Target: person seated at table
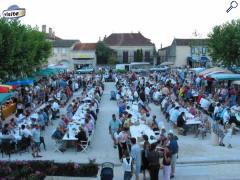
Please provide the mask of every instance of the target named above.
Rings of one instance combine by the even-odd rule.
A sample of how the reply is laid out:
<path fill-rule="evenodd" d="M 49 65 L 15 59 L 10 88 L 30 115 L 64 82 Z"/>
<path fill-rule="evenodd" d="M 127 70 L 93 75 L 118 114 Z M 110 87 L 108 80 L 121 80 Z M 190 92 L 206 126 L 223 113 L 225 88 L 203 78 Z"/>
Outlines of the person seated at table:
<path fill-rule="evenodd" d="M 9 125 L 10 124 L 6 123 L 3 128 L 2 131 L 2 135 L 10 135 L 11 134 Z"/>
<path fill-rule="evenodd" d="M 11 117 L 9 125 L 9 129 L 14 129 L 16 125 L 16 121 L 13 117 L 12 119 Z"/>
<path fill-rule="evenodd" d="M 126 119 L 125 120 L 123 124 L 124 127 L 129 128 L 130 127 L 132 123 L 131 122 L 132 115 L 130 114 L 128 114 Z"/>
<path fill-rule="evenodd" d="M 91 121 L 91 119 L 88 115 L 85 119 L 85 127 L 87 130 L 89 135 L 91 135 L 93 130 L 94 130 L 94 123 L 92 119 Z"/>
<path fill-rule="evenodd" d="M 146 125 L 149 125 L 147 126 L 152 127 L 153 121 L 153 120 L 149 113 L 147 113 L 146 116 L 145 121 Z"/>
<path fill-rule="evenodd" d="M 20 135 L 25 138 L 31 138 L 32 136 L 32 134 L 30 130 L 26 128 L 27 127 L 23 124 L 24 125 L 21 125 Z"/>
<path fill-rule="evenodd" d="M 189 104 L 188 110 L 190 114 L 191 113 L 194 117 L 197 113 L 195 104 L 193 105 L 194 104 Z"/>
<path fill-rule="evenodd" d="M 65 130 L 67 127 L 67 123 L 65 121 L 65 115 L 62 115 L 60 120 L 59 121 L 58 125 L 64 127 Z"/>
<path fill-rule="evenodd" d="M 78 132 L 76 136 L 75 134 L 75 138 L 79 139 L 77 140 L 79 144 L 83 141 L 87 141 L 88 140 L 87 135 L 87 133 L 85 131 L 83 126 L 80 126 L 79 128 L 79 132 Z M 76 147 L 79 149 L 77 150 L 81 150 L 81 146 Z"/>
<path fill-rule="evenodd" d="M 158 123 L 156 119 L 156 115 L 153 115 L 152 119 L 152 123 L 151 128 L 153 131 L 159 131 L 159 128 Z"/>
<path fill-rule="evenodd" d="M 97 120 L 97 116 L 95 112 L 89 109 L 87 109 L 87 113 L 91 115 L 95 121 Z"/>
<path fill-rule="evenodd" d="M 185 117 L 185 112 L 180 112 L 182 113 L 178 116 L 177 121 L 177 126 L 178 128 L 182 128 L 183 130 L 183 135 L 185 136 L 187 132 L 187 129 Z"/>
<path fill-rule="evenodd" d="M 169 120 L 175 124 L 177 121 L 178 116 L 180 115 L 179 106 L 175 107 L 175 108 L 170 110 L 170 116 Z"/>

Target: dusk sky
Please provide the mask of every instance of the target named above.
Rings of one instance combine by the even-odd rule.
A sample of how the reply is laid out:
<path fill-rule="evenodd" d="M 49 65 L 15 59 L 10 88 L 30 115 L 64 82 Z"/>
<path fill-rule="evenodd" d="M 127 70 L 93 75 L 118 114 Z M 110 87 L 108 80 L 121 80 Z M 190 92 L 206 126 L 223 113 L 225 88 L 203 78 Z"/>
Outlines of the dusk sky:
<path fill-rule="evenodd" d="M 42 24 L 46 24 L 47 28 L 52 27 L 56 35 L 64 39 L 78 39 L 82 42 L 96 42 L 99 38 L 112 33 L 132 32 L 136 32 L 140 31 L 145 37 L 150 38 L 158 49 L 161 43 L 165 46 L 170 45 L 174 37 L 179 38 L 191 38 L 194 31 L 197 30 L 203 38 L 209 33 L 214 25 L 218 25 L 230 20 L 240 18 L 240 0 L 239 1 L 239 7 L 232 9 L 228 14 L 226 11 L 230 5 L 231 0 L 118 0 L 120 1 L 112 0 L 0 0 L 0 12 L 6 9 L 11 5 L 16 4 L 22 8 L 26 8 L 26 16 L 21 19 L 21 22 L 33 26 L 39 25 L 40 29 Z"/>

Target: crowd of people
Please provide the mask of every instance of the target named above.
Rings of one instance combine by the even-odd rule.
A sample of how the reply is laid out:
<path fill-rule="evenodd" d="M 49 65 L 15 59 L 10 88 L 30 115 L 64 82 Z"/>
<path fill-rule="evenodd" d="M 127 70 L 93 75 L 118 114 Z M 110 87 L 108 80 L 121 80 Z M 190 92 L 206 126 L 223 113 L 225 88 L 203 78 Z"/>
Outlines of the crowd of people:
<path fill-rule="evenodd" d="M 72 121 L 72 117 L 77 110 L 79 105 L 83 103 L 82 97 L 85 97 L 90 89 L 95 88 L 94 95 L 94 99 L 100 100 L 100 97 L 104 88 L 100 78 L 95 76 L 96 75 L 86 76 L 80 75 L 73 72 L 64 72 L 53 77 L 45 77 L 36 82 L 32 85 L 26 86 L 21 86 L 17 87 L 12 99 L 17 105 L 16 114 L 11 116 L 10 120 L 1 121 L 0 128 L 1 151 L 9 155 L 15 152 L 29 151 L 31 146 L 33 157 L 42 157 L 39 153 L 41 149 L 39 145 L 43 144 L 43 148 L 46 150 L 46 146 L 44 138 L 44 133 L 47 126 L 52 125 L 54 120 L 61 119 L 57 128 L 59 131 L 59 135 L 66 132 L 67 124 Z M 86 128 L 91 129 L 92 116 L 96 121 L 96 113 L 99 111 L 98 104 L 90 98 L 89 107 L 86 113 Z M 60 116 L 60 109 L 66 106 L 72 97 L 74 92 L 79 90 L 82 89 L 82 94 L 71 102 L 67 108 L 67 113 Z M 76 137 L 80 137 L 79 133 Z M 81 133 L 81 128 L 79 128 L 79 129 Z"/>
<path fill-rule="evenodd" d="M 127 180 L 131 179 L 133 171 L 137 180 L 140 178 L 140 173 L 143 172 L 144 180 L 146 177 L 145 171 L 149 171 L 150 176 L 152 180 L 158 179 L 160 167 L 160 159 L 163 159 L 163 175 L 166 180 L 175 177 L 175 170 L 178 148 L 177 138 L 172 131 L 167 132 L 163 124 L 163 120 L 157 119 L 156 115 L 152 113 L 148 103 L 152 102 L 151 89 L 149 81 L 145 81 L 144 76 L 138 76 L 133 73 L 130 77 L 126 76 L 116 76 L 116 97 L 118 108 L 118 117 L 114 114 L 112 115 L 112 119 L 109 124 L 109 132 L 113 140 L 114 148 L 118 148 L 119 158 L 123 165 L 124 173 L 124 179 Z M 133 126 L 136 127 L 141 124 L 147 125 L 142 127 L 141 137 L 136 137 L 133 133 Z"/>
<path fill-rule="evenodd" d="M 164 179 L 174 178 L 175 172 L 175 166 L 178 148 L 176 137 L 172 131 L 168 134 L 164 126 L 163 119 L 156 119 L 156 115 L 151 114 L 151 109 L 148 103 L 153 103 L 156 105 L 160 105 L 160 109 L 169 123 L 171 128 L 175 128 L 176 134 L 185 135 L 192 133 L 197 137 L 200 135 L 203 139 L 209 134 L 217 136 L 217 145 L 232 148 L 231 140 L 234 133 L 239 130 L 237 126 L 239 125 L 238 114 L 240 112 L 239 101 L 239 89 L 229 83 L 210 81 L 202 76 L 198 76 L 195 72 L 180 68 L 178 69 L 172 69 L 168 72 L 140 74 L 130 73 L 123 75 L 115 75 L 116 88 L 111 94 L 116 97 L 110 99 L 116 99 L 118 107 L 119 118 L 114 113 L 109 125 L 109 133 L 111 134 L 114 144 L 114 148 L 118 147 L 119 153 L 119 159 L 122 161 L 125 172 L 126 179 L 130 179 L 130 164 L 134 162 L 135 166 L 134 170 L 137 180 L 142 169 L 145 178 L 144 170 L 148 169 L 152 179 L 158 179 L 159 163 L 156 159 L 163 158 L 164 175 Z M 159 136 L 154 137 L 143 133 L 141 137 L 134 137 L 133 126 L 138 126 L 142 123 L 145 124 L 154 132 L 159 132 Z M 150 138 L 157 138 L 156 142 L 149 143 Z M 154 158 L 151 158 L 150 152 L 155 152 Z M 174 145 L 171 146 L 171 139 L 175 139 Z M 171 163 L 171 169 L 164 167 Z M 151 161 L 156 161 L 152 163 L 157 166 L 151 167 Z M 162 152 L 157 150 L 161 148 Z M 140 143 L 141 139 L 144 143 Z"/>

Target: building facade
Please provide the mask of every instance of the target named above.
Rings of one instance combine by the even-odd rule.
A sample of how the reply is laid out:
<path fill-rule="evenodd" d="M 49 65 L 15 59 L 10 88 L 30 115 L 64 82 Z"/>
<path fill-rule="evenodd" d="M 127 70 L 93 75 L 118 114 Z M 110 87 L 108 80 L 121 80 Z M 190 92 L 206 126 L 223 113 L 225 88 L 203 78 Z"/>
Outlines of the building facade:
<path fill-rule="evenodd" d="M 158 51 L 164 61 L 172 62 L 176 66 L 185 66 L 187 65 L 191 67 L 207 66 L 211 61 L 211 57 L 209 56 L 208 51 L 207 39 L 174 39 L 171 45 L 165 48 L 163 48 Z"/>
<path fill-rule="evenodd" d="M 73 48 L 72 51 L 71 57 L 75 71 L 77 69 L 79 69 L 85 66 L 95 67 L 96 65 L 97 60 L 96 55 L 96 43 L 76 43 Z"/>
<path fill-rule="evenodd" d="M 150 39 L 145 38 L 140 32 L 136 33 L 114 33 L 107 37 L 105 37 L 103 42 L 109 47 L 115 51 L 116 51 L 117 55 L 117 62 L 125 64 L 133 62 L 139 62 L 138 55 L 137 53 L 141 51 L 142 56 L 142 60 L 140 62 L 148 62 L 152 64 L 154 64 L 154 60 L 155 46 L 153 43 L 151 43 Z"/>

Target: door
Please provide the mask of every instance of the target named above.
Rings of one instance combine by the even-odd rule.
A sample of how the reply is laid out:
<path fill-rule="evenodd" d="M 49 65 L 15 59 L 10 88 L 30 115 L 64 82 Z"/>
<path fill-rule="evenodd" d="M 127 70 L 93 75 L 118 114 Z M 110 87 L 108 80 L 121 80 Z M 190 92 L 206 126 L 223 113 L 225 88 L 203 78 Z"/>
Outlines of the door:
<path fill-rule="evenodd" d="M 123 54 L 123 63 L 128 63 L 128 51 L 124 51 Z"/>

